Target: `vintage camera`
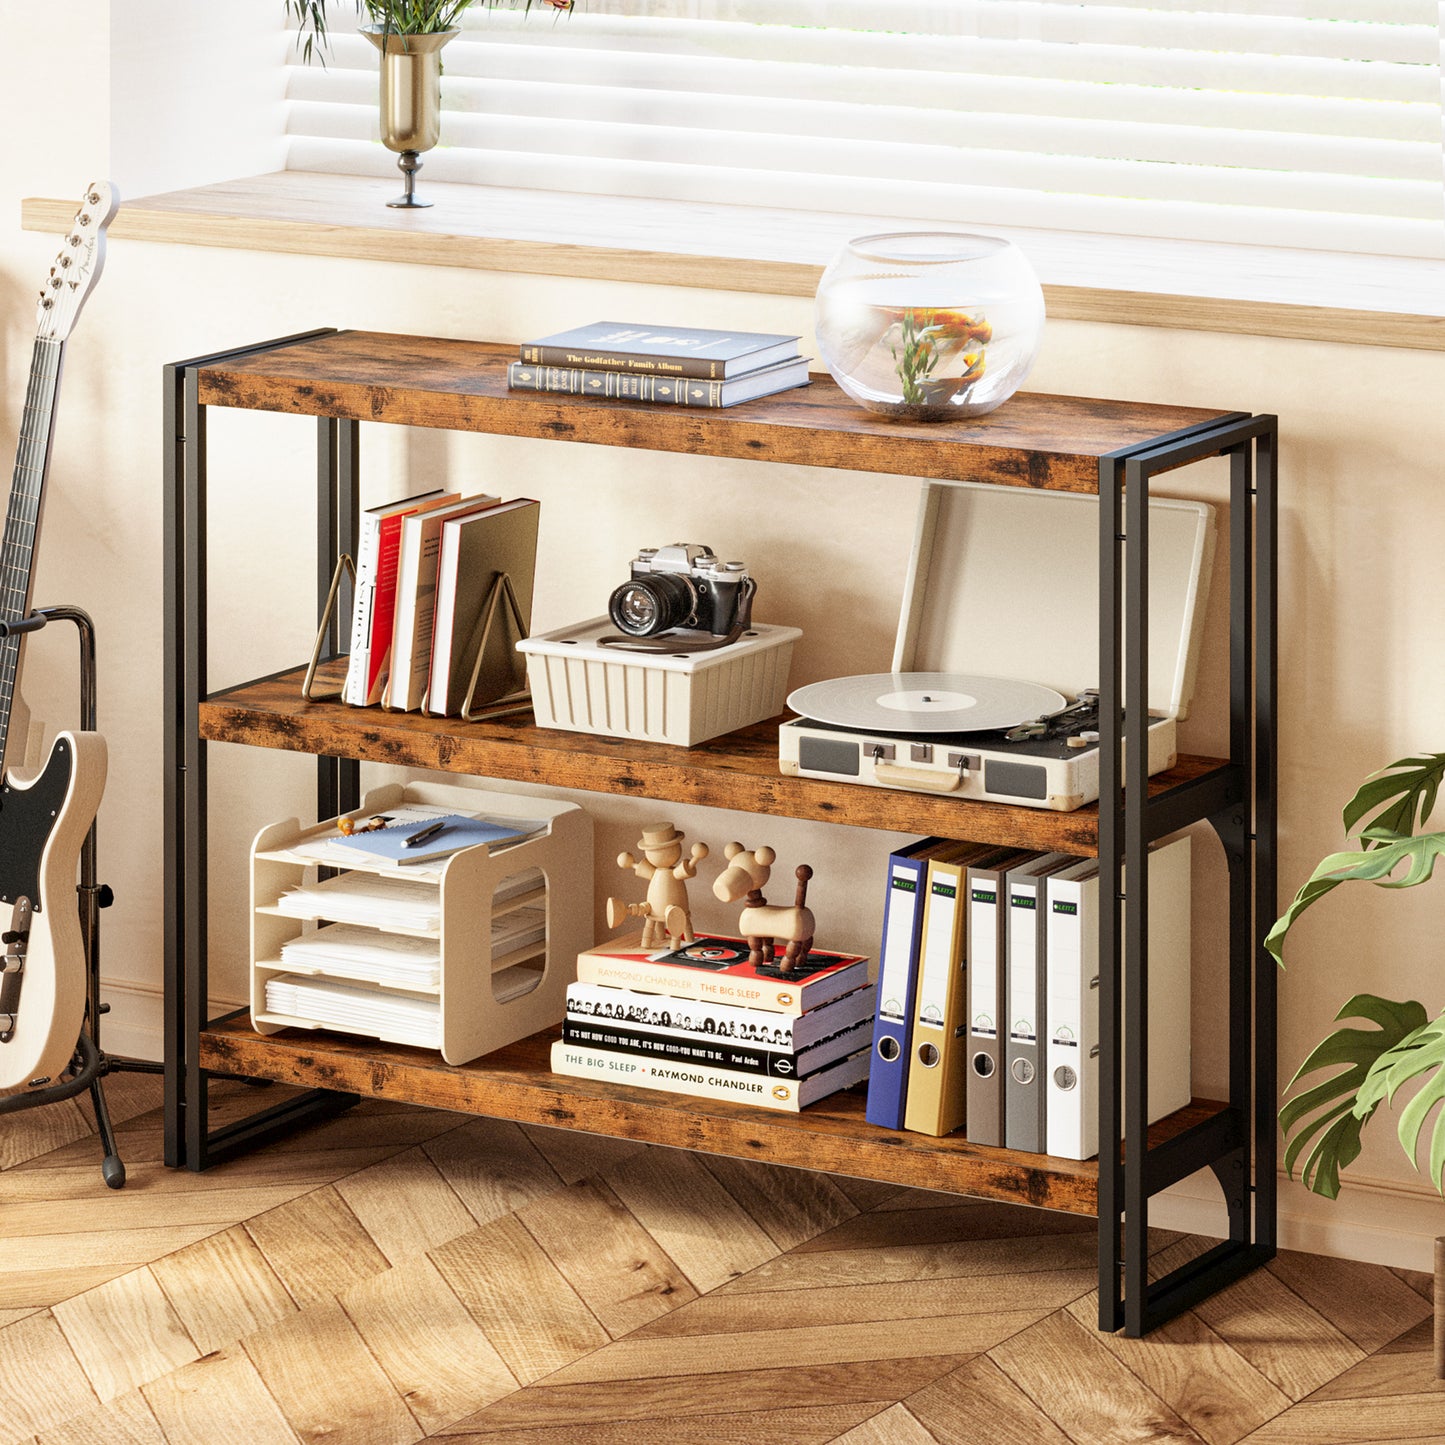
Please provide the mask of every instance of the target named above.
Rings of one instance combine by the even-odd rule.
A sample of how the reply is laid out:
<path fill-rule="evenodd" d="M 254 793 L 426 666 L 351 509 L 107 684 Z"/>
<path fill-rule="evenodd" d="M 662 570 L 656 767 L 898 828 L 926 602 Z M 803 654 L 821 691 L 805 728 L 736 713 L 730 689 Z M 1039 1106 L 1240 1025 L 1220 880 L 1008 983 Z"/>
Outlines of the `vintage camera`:
<path fill-rule="evenodd" d="M 750 625 L 752 601 L 756 585 L 741 561 L 721 562 L 707 545 L 679 543 L 659 548 L 643 548 L 631 565 L 631 579 L 612 592 L 608 611 L 613 624 L 629 637 L 648 638 L 677 629 L 708 633 L 719 639 L 731 639 Z"/>

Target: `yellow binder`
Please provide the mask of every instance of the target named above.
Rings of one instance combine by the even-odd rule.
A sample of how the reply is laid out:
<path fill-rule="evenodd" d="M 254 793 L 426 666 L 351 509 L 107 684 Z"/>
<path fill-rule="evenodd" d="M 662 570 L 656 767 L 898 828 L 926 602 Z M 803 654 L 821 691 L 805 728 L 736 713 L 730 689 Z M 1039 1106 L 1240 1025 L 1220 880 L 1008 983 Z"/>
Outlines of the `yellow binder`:
<path fill-rule="evenodd" d="M 922 929 L 913 1036 L 913 1055 L 909 1069 L 904 1129 L 941 1137 L 962 1126 L 965 1120 L 967 993 L 965 978 L 965 887 L 967 866 L 978 865 L 996 850 L 976 845 L 960 858 L 930 860 Z"/>

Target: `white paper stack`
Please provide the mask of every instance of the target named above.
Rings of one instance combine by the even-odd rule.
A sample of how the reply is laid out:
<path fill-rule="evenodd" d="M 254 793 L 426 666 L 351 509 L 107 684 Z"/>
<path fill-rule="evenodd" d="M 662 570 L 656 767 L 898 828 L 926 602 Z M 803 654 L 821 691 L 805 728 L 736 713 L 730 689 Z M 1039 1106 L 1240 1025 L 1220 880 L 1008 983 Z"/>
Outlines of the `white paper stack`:
<path fill-rule="evenodd" d="M 305 973 L 317 971 L 411 989 L 434 989 L 440 986 L 441 947 L 438 941 L 382 934 L 366 928 L 338 924 L 325 927 L 282 945 L 281 963 Z"/>
<path fill-rule="evenodd" d="M 265 990 L 266 1012 L 302 1018 L 341 1030 L 373 1035 L 391 1042 L 427 1048 L 441 1047 L 440 1002 L 329 982 L 321 982 L 284 974 L 267 979 Z"/>
<path fill-rule="evenodd" d="M 527 946 L 543 942 L 546 935 L 546 914 L 544 908 L 524 905 L 492 920 L 491 952 L 494 958 L 509 954 Z"/>
<path fill-rule="evenodd" d="M 324 918 L 340 923 L 419 930 L 437 930 L 440 925 L 440 893 L 434 884 L 353 871 L 319 882 L 304 884 L 287 891 L 278 901 L 278 910 L 288 916 L 310 919 Z"/>

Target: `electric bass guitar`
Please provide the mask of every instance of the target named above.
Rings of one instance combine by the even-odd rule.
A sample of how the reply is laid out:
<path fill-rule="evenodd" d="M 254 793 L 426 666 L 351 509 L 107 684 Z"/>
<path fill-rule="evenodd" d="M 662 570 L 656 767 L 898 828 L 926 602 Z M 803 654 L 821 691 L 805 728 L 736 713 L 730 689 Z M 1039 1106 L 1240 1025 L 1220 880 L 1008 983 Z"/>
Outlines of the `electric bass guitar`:
<path fill-rule="evenodd" d="M 106 747 L 98 732 L 59 732 L 42 767 L 25 773 L 20 766 L 0 773 L 0 1054 L 0 1088 L 39 1087 L 54 1080 L 70 1065 L 84 1021 L 87 998 L 87 967 L 76 894 L 79 853 L 101 802 L 106 773 Z M 57 394 L 66 339 L 102 268 L 105 229 L 119 202 L 109 184 L 91 184 L 40 293 L 36 334 L 0 554 L 0 621 L 15 623 L 30 614 L 33 561 L 53 438 Z M 38 748 L 32 748 L 28 713 L 16 693 L 23 636 L 0 637 L 0 759 L 38 762 Z"/>

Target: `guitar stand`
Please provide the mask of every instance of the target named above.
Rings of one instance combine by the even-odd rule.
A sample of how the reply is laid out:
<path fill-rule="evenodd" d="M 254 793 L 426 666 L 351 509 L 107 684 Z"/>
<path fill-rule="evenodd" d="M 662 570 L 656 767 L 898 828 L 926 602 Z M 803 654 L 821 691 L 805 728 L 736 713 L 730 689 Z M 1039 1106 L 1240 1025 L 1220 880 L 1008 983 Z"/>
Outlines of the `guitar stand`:
<path fill-rule="evenodd" d="M 87 1002 L 84 1022 L 67 1078 L 44 1088 L 0 1099 L 0 1116 L 66 1099 L 89 1090 L 103 1152 L 102 1175 L 107 1186 L 117 1190 L 125 1184 L 125 1167 L 117 1151 L 114 1131 L 101 1084 L 107 1074 L 124 1072 L 163 1074 L 163 1063 L 107 1056 L 100 1047 L 100 1019 L 111 1007 L 100 1001 L 100 940 L 99 911 L 114 902 L 111 888 L 96 882 L 97 828 L 93 822 L 82 847 L 77 895 L 87 972 Z M 0 638 L 38 631 L 51 622 L 66 621 L 76 626 L 80 649 L 80 725 L 83 731 L 96 731 L 96 655 L 94 625 L 88 614 L 78 607 L 60 606 L 37 609 L 25 618 L 12 622 L 0 621 Z"/>

